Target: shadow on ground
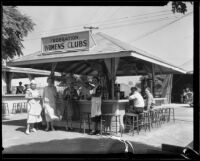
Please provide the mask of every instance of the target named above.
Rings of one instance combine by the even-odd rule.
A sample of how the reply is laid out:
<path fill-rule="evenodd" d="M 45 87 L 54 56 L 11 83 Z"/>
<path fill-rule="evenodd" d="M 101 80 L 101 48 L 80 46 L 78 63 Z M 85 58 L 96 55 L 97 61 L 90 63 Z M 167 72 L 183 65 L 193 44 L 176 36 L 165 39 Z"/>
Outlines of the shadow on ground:
<path fill-rule="evenodd" d="M 15 120 L 7 121 L 2 122 L 2 125 L 6 125 L 17 126 L 26 126 L 26 123 L 27 119 L 23 119 L 19 120 Z"/>
<path fill-rule="evenodd" d="M 108 138 L 101 138 L 97 139 L 91 138 L 77 138 L 75 139 L 54 140 L 46 142 L 40 142 L 22 145 L 13 146 L 8 148 L 5 148 L 3 152 L 5 154 L 35 154 L 101 154 L 120 153 L 124 153 L 125 151 L 125 144 L 122 142 L 116 139 Z M 128 149 L 130 153 L 131 152 L 132 152 L 136 154 L 147 154 L 151 152 L 149 151 L 156 150 L 160 150 L 160 148 L 136 142 L 131 142 L 133 147 L 134 147 L 134 151 L 133 151 L 130 145 Z"/>

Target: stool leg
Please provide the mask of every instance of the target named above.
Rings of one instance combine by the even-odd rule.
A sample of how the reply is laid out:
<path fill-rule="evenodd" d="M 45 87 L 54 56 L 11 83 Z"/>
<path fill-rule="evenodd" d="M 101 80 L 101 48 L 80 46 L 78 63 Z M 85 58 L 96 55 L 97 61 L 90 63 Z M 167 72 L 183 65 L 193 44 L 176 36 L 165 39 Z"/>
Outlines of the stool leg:
<path fill-rule="evenodd" d="M 88 114 L 88 119 L 89 131 L 90 133 L 90 118 Z"/>
<path fill-rule="evenodd" d="M 174 108 L 172 109 L 173 111 L 173 120 L 175 123 L 175 117 L 174 112 Z"/>
<path fill-rule="evenodd" d="M 138 116 L 136 116 L 137 128 L 138 136 L 139 134 L 139 123 Z"/>
<path fill-rule="evenodd" d="M 133 126 L 131 127 L 133 128 L 132 131 L 133 129 L 132 134 L 134 137 L 134 125 L 135 121 L 134 123 L 134 117 L 132 117 L 133 121 Z"/>
<path fill-rule="evenodd" d="M 82 120 L 82 118 L 80 118 L 80 132 L 81 132 Z"/>
<path fill-rule="evenodd" d="M 83 120 L 83 125 L 84 135 L 85 133 L 85 120 Z"/>
<path fill-rule="evenodd" d="M 118 134 L 118 127 L 117 124 L 118 126 L 117 122 L 118 124 L 117 119 L 117 115 L 116 117 L 116 134 Z"/>

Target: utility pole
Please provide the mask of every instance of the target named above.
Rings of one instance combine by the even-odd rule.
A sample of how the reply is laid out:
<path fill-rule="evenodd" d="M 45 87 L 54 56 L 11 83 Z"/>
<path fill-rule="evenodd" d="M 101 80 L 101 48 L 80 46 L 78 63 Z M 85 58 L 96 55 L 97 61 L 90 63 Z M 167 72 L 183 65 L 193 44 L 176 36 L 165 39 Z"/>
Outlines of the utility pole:
<path fill-rule="evenodd" d="M 91 35 L 91 39 L 92 38 L 95 45 L 96 45 L 96 43 L 93 37 L 92 36 L 92 30 L 95 29 L 99 29 L 99 27 L 87 26 L 82 27 L 85 29 L 89 29 Z"/>
<path fill-rule="evenodd" d="M 87 26 L 82 27 L 85 29 L 89 29 L 91 34 L 92 34 L 92 30 L 95 29 L 99 29 L 99 27 Z"/>

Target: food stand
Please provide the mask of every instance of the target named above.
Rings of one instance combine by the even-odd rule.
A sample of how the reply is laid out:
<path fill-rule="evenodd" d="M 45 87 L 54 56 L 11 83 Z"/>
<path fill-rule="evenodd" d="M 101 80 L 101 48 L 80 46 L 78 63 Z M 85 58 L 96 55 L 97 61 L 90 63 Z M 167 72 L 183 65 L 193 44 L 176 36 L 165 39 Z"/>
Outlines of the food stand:
<path fill-rule="evenodd" d="M 147 53 L 141 50 L 119 40 L 102 33 L 91 34 L 91 31 L 84 31 L 80 32 L 60 35 L 42 38 L 42 50 L 41 52 L 31 56 L 26 55 L 16 60 L 14 60 L 7 63 L 12 66 L 29 67 L 37 69 L 50 70 L 53 72 L 55 71 L 63 73 L 72 73 L 80 75 L 98 76 L 101 80 L 101 84 L 105 89 L 106 93 L 108 93 L 108 97 L 103 96 L 102 105 L 102 114 L 111 113 L 120 115 L 120 123 L 123 127 L 123 116 L 125 113 L 125 107 L 128 102 L 128 99 L 120 99 L 116 93 L 115 88 L 115 84 L 116 76 L 124 76 L 145 75 L 148 73 L 152 73 L 153 79 L 155 74 L 160 74 L 185 73 L 185 71 L 181 69 Z M 73 107 L 79 109 L 79 112 L 75 113 L 77 119 L 79 118 L 80 112 L 90 112 L 91 105 L 91 101 L 85 99 L 83 100 L 76 100 L 78 107 Z M 64 102 L 63 100 L 58 103 Z"/>

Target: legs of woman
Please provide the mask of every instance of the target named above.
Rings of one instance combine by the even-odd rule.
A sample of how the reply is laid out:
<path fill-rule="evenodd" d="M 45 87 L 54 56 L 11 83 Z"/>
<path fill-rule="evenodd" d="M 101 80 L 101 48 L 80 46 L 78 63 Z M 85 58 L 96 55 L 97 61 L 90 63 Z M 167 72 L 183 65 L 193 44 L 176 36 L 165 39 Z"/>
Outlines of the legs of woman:
<path fill-rule="evenodd" d="M 26 134 L 28 134 L 29 136 L 30 132 L 30 125 L 31 124 L 27 123 Z"/>
<path fill-rule="evenodd" d="M 51 130 L 54 131 L 55 131 L 54 127 L 53 126 L 53 121 L 50 122 L 51 126 Z"/>
<path fill-rule="evenodd" d="M 50 130 L 49 129 L 49 122 L 46 122 L 47 126 L 45 130 L 46 131 Z"/>

